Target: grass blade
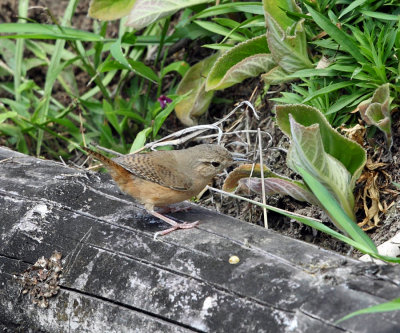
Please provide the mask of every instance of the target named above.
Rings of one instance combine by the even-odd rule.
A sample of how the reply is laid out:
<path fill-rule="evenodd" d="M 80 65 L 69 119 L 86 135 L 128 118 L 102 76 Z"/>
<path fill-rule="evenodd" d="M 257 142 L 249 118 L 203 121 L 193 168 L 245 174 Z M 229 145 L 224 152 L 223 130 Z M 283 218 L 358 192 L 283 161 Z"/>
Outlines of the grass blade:
<path fill-rule="evenodd" d="M 340 82 L 331 84 L 330 85 L 313 92 L 308 95 L 308 97 L 304 99 L 302 103 L 304 103 L 313 99 L 319 96 L 331 93 L 331 92 L 344 88 L 348 86 L 353 86 L 354 84 L 354 82 L 350 81 L 342 81 L 344 82 Z"/>
<path fill-rule="evenodd" d="M 108 41 L 112 41 L 115 39 L 105 39 L 101 36 L 94 33 L 89 32 L 66 27 L 61 23 L 62 30 L 56 25 L 43 24 L 29 23 L 4 23 L 0 25 L 0 33 L 12 34 L 10 35 L 4 35 L 0 36 L 0 38 L 9 38 L 13 39 L 18 38 L 41 39 L 63 39 L 70 40 L 93 41 L 100 41 L 104 42 Z"/>
<path fill-rule="evenodd" d="M 396 15 L 379 12 L 367 11 L 362 11 L 362 14 L 366 16 L 383 20 L 394 21 L 399 21 L 400 19 L 400 15 Z"/>
<path fill-rule="evenodd" d="M 381 312 L 397 311 L 400 310 L 400 298 L 398 298 L 391 301 L 380 304 L 366 308 L 353 312 L 345 316 L 339 320 L 334 323 L 337 324 L 341 322 L 349 319 L 355 316 L 363 314 L 369 314 Z"/>
<path fill-rule="evenodd" d="M 58 71 L 56 70 L 60 63 L 62 52 L 64 48 L 66 41 L 58 38 L 55 45 L 55 49 L 50 62 L 46 75 L 46 80 L 45 82 L 43 99 L 44 103 L 38 111 L 38 118 L 37 120 L 40 124 L 46 120 L 48 114 L 50 103 L 50 99 L 53 87 L 56 80 Z M 61 25 L 64 26 L 70 21 L 72 17 L 79 0 L 70 0 L 65 12 Z M 40 155 L 41 147 L 43 140 L 44 131 L 40 129 L 38 132 L 38 138 L 36 148 L 36 155 L 39 156 Z"/>
<path fill-rule="evenodd" d="M 15 100 L 19 103 L 21 95 L 20 93 L 19 88 L 21 82 L 22 68 L 22 64 L 24 48 L 24 39 L 20 39 L 16 41 L 15 67 L 14 70 L 14 88 Z M 20 0 L 18 9 L 18 13 L 19 17 L 22 17 L 17 21 L 21 22 L 25 20 L 21 18 L 26 17 L 28 10 L 29 0 Z"/>
<path fill-rule="evenodd" d="M 366 61 L 364 57 L 361 53 L 356 43 L 349 36 L 332 23 L 329 19 L 313 9 L 313 8 L 306 4 L 304 4 L 313 18 L 317 25 L 332 37 L 336 42 L 340 44 L 342 48 L 353 56 L 358 62 L 363 63 Z"/>
<path fill-rule="evenodd" d="M 378 253 L 377 249 L 375 245 L 372 241 L 345 212 L 340 206 L 334 197 L 330 194 L 326 188 L 309 173 L 304 169 L 298 166 L 298 170 L 301 175 L 306 183 L 311 189 L 314 194 L 318 199 L 324 207 L 327 212 L 329 213 L 330 217 L 334 219 L 335 223 L 338 223 L 345 232 L 355 241 L 367 248 L 372 252 Z"/>

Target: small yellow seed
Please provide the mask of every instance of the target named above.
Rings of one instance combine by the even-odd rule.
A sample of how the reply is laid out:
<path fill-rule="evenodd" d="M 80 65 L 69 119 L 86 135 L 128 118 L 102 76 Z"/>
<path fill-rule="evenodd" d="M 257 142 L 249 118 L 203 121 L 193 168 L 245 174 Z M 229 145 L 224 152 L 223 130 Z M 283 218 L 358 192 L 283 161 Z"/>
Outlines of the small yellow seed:
<path fill-rule="evenodd" d="M 239 257 L 235 255 L 231 256 L 229 259 L 229 263 L 232 264 L 238 264 L 240 261 Z"/>

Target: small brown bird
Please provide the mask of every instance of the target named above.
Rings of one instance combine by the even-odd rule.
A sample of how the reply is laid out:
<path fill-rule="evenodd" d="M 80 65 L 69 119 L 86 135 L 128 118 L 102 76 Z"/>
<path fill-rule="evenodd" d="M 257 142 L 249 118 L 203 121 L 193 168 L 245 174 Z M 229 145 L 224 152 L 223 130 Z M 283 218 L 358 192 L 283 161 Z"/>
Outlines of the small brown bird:
<path fill-rule="evenodd" d="M 86 147 L 81 147 L 92 156 L 103 163 L 122 191 L 130 195 L 141 203 L 150 214 L 172 225 L 172 227 L 154 235 L 164 235 L 178 229 L 187 229 L 195 227 L 199 222 L 187 223 L 179 223 L 155 211 L 154 206 L 163 207 L 186 200 L 200 193 L 211 181 L 216 175 L 234 162 L 231 153 L 223 147 L 212 144 L 202 144 L 187 149 L 170 151 L 154 151 L 143 154 L 130 154 L 111 159 Z"/>

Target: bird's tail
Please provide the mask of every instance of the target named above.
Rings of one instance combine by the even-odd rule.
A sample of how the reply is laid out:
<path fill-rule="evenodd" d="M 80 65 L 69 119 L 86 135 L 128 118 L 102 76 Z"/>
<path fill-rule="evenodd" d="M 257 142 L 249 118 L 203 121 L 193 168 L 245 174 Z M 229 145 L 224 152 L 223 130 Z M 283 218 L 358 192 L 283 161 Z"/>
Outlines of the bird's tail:
<path fill-rule="evenodd" d="M 128 173 L 130 172 L 116 162 L 100 153 L 86 147 L 82 147 L 89 155 L 103 163 L 103 164 L 108 170 L 113 178 L 116 180 L 116 176 L 118 178 L 123 175 Z"/>

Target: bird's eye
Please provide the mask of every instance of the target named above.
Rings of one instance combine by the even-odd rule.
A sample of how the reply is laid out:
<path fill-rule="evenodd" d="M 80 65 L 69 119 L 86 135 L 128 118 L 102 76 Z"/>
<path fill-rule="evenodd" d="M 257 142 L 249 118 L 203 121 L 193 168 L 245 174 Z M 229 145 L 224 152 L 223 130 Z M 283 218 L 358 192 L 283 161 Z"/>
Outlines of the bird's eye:
<path fill-rule="evenodd" d="M 219 167 L 220 165 L 220 163 L 218 162 L 211 162 L 212 166 L 215 167 Z"/>

